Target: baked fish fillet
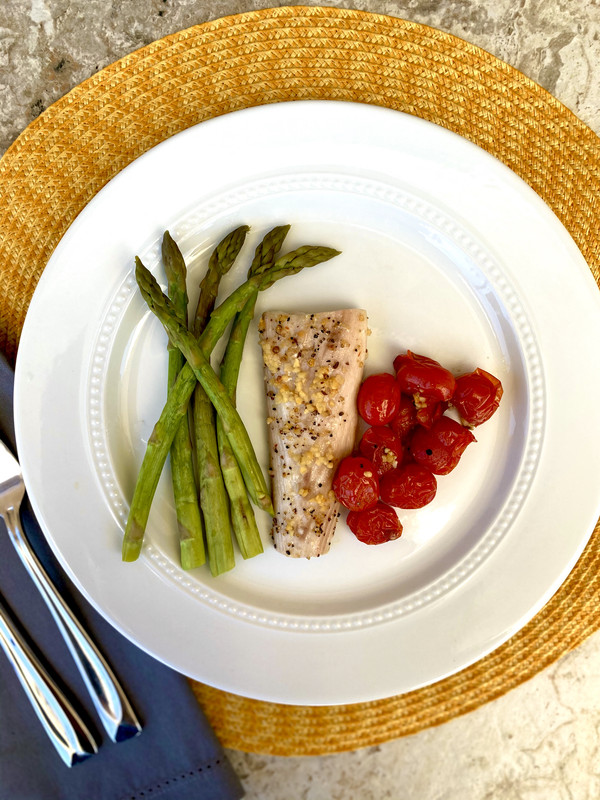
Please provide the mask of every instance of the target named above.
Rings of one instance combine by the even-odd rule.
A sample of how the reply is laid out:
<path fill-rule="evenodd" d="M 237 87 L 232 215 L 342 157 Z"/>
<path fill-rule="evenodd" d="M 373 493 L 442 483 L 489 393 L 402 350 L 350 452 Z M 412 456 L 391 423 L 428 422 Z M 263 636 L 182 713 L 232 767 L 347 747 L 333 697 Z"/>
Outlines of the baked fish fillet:
<path fill-rule="evenodd" d="M 274 511 L 272 534 L 275 548 L 283 554 L 298 558 L 317 557 L 328 552 L 339 515 L 339 504 L 334 497 L 332 482 L 339 461 L 353 450 L 358 417 L 356 401 L 367 353 L 367 313 L 360 308 L 310 314 L 277 312 L 264 312 L 258 325 L 264 362 Z"/>

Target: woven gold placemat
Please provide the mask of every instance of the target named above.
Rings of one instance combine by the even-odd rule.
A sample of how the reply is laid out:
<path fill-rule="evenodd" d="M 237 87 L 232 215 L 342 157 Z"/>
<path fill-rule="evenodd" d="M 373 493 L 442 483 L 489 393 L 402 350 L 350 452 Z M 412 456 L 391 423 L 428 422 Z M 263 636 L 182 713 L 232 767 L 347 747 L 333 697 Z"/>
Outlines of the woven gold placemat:
<path fill-rule="evenodd" d="M 342 9 L 311 7 L 284 7 L 233 16 L 188 29 L 157 41 L 102 70 L 50 107 L 23 132 L 0 162 L 0 347 L 13 361 L 28 304 L 49 256 L 74 218 L 109 179 L 142 153 L 169 136 L 206 119 L 254 105 L 302 99 L 330 99 L 376 104 L 422 117 L 466 137 L 507 164 L 533 188 L 555 212 L 582 251 L 596 279 L 600 281 L 600 239 L 597 235 L 600 147 L 597 136 L 545 90 L 508 65 L 465 41 L 431 28 L 395 18 Z M 323 754 L 369 746 L 440 724 L 499 696 L 528 679 L 600 628 L 599 527 L 571 575 L 547 606 L 514 638 L 475 665 L 430 687 L 385 700 L 338 707 L 294 707 L 249 700 L 194 683 L 194 691 L 224 745 L 246 751 L 286 755 Z"/>

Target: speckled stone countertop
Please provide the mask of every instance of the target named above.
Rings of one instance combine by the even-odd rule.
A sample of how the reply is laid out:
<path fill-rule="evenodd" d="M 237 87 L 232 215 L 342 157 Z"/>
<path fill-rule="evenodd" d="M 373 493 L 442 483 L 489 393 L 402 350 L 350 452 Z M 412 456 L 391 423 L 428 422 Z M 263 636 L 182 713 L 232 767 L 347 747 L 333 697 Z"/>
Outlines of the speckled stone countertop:
<path fill-rule="evenodd" d="M 384 800 L 590 800 L 600 797 L 600 637 L 598 633 L 575 651 L 522 686 L 478 710 L 435 729 L 369 749 L 325 757 L 285 758 L 228 752 L 246 788 L 248 800 Z M 0 156 L 27 125 L 50 104 L 93 73 L 130 52 L 168 34 L 219 16 L 278 5 L 258 0 L 22 0 L 0 0 Z M 353 3 L 335 2 L 321 5 L 357 8 L 396 16 L 437 27 L 485 48 L 546 88 L 596 132 L 600 133 L 600 3 L 595 0 L 374 0 L 357 0 Z M 316 5 L 306 0 L 301 5 Z"/>

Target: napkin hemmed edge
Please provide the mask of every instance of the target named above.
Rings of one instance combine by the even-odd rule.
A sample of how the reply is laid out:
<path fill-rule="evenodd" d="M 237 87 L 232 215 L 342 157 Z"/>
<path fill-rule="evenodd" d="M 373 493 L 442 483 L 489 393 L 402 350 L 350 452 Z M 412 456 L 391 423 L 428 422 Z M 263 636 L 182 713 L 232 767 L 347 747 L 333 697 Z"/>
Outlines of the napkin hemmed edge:
<path fill-rule="evenodd" d="M 167 798 L 170 792 L 181 791 L 182 787 L 193 789 L 192 784 L 208 780 L 215 771 L 220 771 L 222 780 L 217 787 L 208 785 L 207 792 L 202 794 L 203 800 L 218 800 L 222 797 L 223 785 L 223 780 L 227 781 L 231 790 L 237 789 L 238 795 L 228 794 L 228 800 L 238 800 L 243 797 L 245 793 L 238 777 L 225 757 L 216 757 L 196 767 L 183 767 L 170 773 L 166 777 L 131 790 L 121 796 L 119 800 L 143 800 L 158 798 Z M 213 794 L 214 790 L 219 791 L 218 795 Z M 178 800 L 182 796 L 178 794 Z"/>

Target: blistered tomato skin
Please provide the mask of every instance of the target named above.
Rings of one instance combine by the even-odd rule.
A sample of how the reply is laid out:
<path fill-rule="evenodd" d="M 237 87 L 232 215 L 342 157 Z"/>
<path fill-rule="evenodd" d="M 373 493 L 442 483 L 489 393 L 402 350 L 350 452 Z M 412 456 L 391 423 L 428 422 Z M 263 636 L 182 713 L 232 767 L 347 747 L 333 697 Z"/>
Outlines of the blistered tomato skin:
<path fill-rule="evenodd" d="M 347 516 L 347 523 L 349 528 L 360 541 L 368 545 L 382 544 L 401 537 L 403 528 L 393 508 L 379 501 L 374 507 L 363 511 L 350 511 Z"/>
<path fill-rule="evenodd" d="M 444 401 L 440 401 L 430 397 L 415 395 L 416 417 L 417 423 L 425 428 L 430 429 L 437 420 L 441 417 L 448 407 L 448 403 Z"/>
<path fill-rule="evenodd" d="M 393 375 L 389 373 L 380 373 L 366 378 L 359 389 L 357 403 L 360 416 L 369 424 L 375 426 L 388 424 L 398 413 L 400 406 L 400 389 Z"/>
<path fill-rule="evenodd" d="M 416 429 L 411 439 L 410 452 L 415 462 L 426 467 L 433 473 L 437 475 L 446 475 L 455 468 L 467 446 L 476 440 L 471 431 L 450 417 L 442 416 L 429 430 L 422 428 Z"/>
<path fill-rule="evenodd" d="M 411 396 L 405 394 L 401 394 L 399 410 L 397 415 L 393 418 L 389 424 L 390 428 L 403 442 L 418 423 L 417 416 L 417 410 Z"/>
<path fill-rule="evenodd" d="M 425 467 L 416 463 L 412 463 L 386 473 L 380 481 L 380 492 L 381 500 L 389 505 L 404 509 L 415 509 L 424 507 L 434 499 L 437 491 L 437 481 L 433 473 Z"/>
<path fill-rule="evenodd" d="M 478 367 L 474 372 L 459 376 L 456 380 L 456 386 L 452 401 L 463 420 L 471 426 L 477 426 L 490 419 L 497 409 L 503 394 L 503 388 L 499 379 Z"/>
<path fill-rule="evenodd" d="M 407 353 L 398 355 L 393 362 L 397 380 L 402 392 L 409 395 L 425 396 L 440 401 L 448 402 L 454 393 L 455 385 L 455 379 L 452 373 L 436 361 L 427 357 L 407 351 Z"/>
<path fill-rule="evenodd" d="M 379 477 L 402 464 L 405 453 L 405 448 L 402 442 L 389 427 L 375 426 L 367 429 L 359 444 L 359 452 L 373 463 Z"/>
<path fill-rule="evenodd" d="M 333 490 L 338 501 L 347 508 L 354 511 L 362 511 L 375 505 L 379 498 L 379 482 L 374 464 L 364 457 L 348 456 L 341 461 L 333 481 Z"/>

